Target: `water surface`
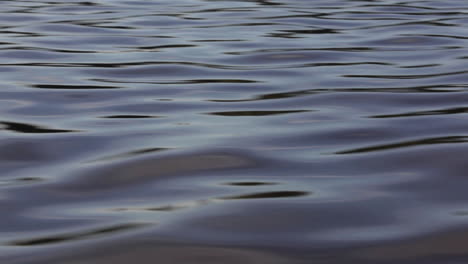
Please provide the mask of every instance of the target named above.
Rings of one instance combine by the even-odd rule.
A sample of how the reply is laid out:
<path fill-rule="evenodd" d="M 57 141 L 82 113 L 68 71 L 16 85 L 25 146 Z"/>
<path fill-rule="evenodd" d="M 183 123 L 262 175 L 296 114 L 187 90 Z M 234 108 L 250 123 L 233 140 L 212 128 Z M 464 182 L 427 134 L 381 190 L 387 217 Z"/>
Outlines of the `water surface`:
<path fill-rule="evenodd" d="M 464 263 L 468 258 L 468 206 L 467 180 L 468 104 L 468 2 L 460 0 L 358 1 L 336 0 L 332 1 L 280 0 L 263 1 L 167 0 L 142 1 L 130 0 L 68 1 L 0 1 L 0 80 L 0 209 L 0 262 L 9 264 L 200 263 L 445 263 Z"/>

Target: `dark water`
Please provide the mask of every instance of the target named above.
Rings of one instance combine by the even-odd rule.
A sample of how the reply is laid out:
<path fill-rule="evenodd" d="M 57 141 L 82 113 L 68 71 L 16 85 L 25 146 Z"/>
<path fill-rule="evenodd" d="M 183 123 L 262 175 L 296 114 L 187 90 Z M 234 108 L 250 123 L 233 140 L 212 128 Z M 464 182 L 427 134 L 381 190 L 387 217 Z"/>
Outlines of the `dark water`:
<path fill-rule="evenodd" d="M 208 0 L 148 1 L 117 0 L 67 1 L 0 1 L 0 139 L 0 262 L 5 264 L 216 263 L 466 263 L 468 259 L 468 119 L 468 2 L 464 0 L 428 1 L 263 0 L 225 1 Z"/>

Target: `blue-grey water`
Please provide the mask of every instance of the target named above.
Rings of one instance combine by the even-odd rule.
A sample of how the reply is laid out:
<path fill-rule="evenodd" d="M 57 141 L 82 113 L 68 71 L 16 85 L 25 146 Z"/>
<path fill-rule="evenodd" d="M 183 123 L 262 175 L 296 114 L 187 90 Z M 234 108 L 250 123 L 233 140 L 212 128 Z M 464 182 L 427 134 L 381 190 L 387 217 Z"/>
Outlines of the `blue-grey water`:
<path fill-rule="evenodd" d="M 468 2 L 464 0 L 366 0 L 143 0 L 49 0 L 0 0 L 0 264 L 42 264 L 213 263 L 331 264 L 352 263 L 375 264 L 459 264 L 468 262 Z"/>

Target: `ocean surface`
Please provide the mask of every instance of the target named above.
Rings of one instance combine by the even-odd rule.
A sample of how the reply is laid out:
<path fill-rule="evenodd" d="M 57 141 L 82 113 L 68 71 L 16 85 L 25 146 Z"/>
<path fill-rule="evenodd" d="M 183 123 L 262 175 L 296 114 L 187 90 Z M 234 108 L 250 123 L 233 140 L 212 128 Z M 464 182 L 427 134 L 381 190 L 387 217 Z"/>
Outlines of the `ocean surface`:
<path fill-rule="evenodd" d="M 59 0 L 2 0 L 0 10 L 0 264 L 125 264 L 129 263 L 210 264 L 258 263 L 279 264 L 422 264 L 459 264 L 468 262 L 468 0 L 366 0 L 93 0 L 89 1 Z"/>

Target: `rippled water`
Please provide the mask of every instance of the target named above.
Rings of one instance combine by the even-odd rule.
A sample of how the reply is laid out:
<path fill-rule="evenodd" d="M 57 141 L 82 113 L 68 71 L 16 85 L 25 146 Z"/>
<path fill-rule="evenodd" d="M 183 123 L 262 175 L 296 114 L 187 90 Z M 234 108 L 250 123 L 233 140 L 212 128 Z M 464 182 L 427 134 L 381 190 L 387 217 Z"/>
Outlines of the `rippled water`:
<path fill-rule="evenodd" d="M 468 259 L 468 177 L 468 123 L 465 115 L 468 111 L 468 2 L 464 0 L 435 1 L 255 0 L 231 1 L 201 0 L 155 1 L 107 0 L 78 1 L 4 0 L 0 4 L 0 136 L 0 209 L 0 263 L 13 264 L 196 263 L 465 263 Z"/>

